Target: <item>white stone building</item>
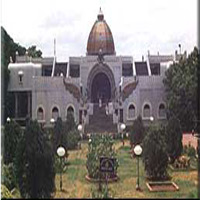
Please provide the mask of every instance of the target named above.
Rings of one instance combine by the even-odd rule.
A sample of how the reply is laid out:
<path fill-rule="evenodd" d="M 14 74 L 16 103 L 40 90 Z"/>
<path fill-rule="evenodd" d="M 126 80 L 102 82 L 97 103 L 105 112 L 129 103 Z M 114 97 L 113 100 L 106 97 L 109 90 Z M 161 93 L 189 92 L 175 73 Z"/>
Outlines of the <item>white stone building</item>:
<path fill-rule="evenodd" d="M 69 63 L 62 63 L 56 62 L 56 57 L 35 58 L 31 58 L 27 56 L 16 56 L 16 63 L 9 63 L 10 79 L 8 90 L 13 98 L 12 118 L 23 124 L 27 116 L 37 120 L 48 127 L 52 118 L 56 119 L 59 115 L 65 121 L 68 112 L 73 112 L 77 123 L 82 123 L 85 128 L 85 132 L 96 132 L 105 131 L 109 132 L 116 131 L 119 124 L 123 122 L 127 125 L 131 125 L 138 115 L 141 115 L 145 124 L 148 124 L 151 116 L 157 121 L 162 121 L 166 119 L 166 115 L 165 108 L 166 108 L 165 93 L 163 82 L 164 74 L 169 65 L 179 60 L 180 54 L 170 55 L 147 55 L 146 59 L 143 58 L 140 62 L 134 61 L 132 56 L 116 56 L 114 41 L 109 27 L 104 19 L 104 15 L 100 11 L 89 35 L 87 47 L 87 54 L 83 57 L 69 57 Z M 106 115 L 106 105 L 107 104 L 108 112 Z"/>

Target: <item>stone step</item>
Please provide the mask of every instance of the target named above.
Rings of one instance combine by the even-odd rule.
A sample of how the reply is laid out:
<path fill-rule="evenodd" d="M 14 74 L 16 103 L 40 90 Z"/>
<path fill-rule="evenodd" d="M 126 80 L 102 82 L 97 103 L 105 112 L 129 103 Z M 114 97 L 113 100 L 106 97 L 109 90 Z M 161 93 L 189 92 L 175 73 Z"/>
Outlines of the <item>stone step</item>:
<path fill-rule="evenodd" d="M 102 104 L 101 108 L 100 106 L 99 108 L 99 104 L 94 104 L 93 111 L 93 115 L 89 116 L 89 124 L 86 125 L 85 130 L 86 133 L 101 133 L 106 132 L 113 133 L 117 132 L 117 125 L 113 124 L 113 116 L 111 115 L 106 115 L 106 108 L 105 110 L 106 104 Z"/>

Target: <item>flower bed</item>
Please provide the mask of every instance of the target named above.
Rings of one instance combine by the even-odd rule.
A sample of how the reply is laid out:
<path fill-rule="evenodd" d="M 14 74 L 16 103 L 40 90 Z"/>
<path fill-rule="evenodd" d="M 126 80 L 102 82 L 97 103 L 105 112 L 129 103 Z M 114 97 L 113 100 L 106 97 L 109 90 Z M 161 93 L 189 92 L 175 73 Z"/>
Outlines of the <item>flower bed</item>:
<path fill-rule="evenodd" d="M 150 192 L 159 192 L 174 191 L 178 191 L 179 189 L 179 187 L 173 182 L 147 182 L 146 184 Z"/>
<path fill-rule="evenodd" d="M 102 181 L 106 179 L 104 172 L 100 174 L 99 168 L 100 170 L 100 157 L 116 158 L 116 154 L 112 147 L 114 142 L 112 138 L 113 137 L 109 135 L 93 134 L 90 139 L 89 142 L 86 167 L 87 167 L 88 173 L 87 177 L 89 177 L 91 181 L 92 180 L 99 180 L 101 176 Z M 117 171 L 118 165 L 118 161 L 117 158 L 114 164 L 114 172 L 112 173 L 108 173 L 107 175 L 108 179 L 115 180 L 117 179 Z"/>

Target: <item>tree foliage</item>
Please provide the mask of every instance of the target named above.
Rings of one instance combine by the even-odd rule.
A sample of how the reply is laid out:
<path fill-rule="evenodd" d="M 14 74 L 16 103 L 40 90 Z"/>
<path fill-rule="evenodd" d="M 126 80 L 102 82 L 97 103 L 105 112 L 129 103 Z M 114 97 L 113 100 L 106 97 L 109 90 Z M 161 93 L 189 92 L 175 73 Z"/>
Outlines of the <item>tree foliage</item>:
<path fill-rule="evenodd" d="M 144 137 L 145 133 L 145 128 L 143 124 L 141 116 L 139 115 L 135 121 L 134 121 L 130 131 L 130 139 L 131 145 L 135 144 L 134 145 L 141 143 Z"/>
<path fill-rule="evenodd" d="M 155 127 L 150 127 L 150 128 L 145 137 L 143 141 L 143 159 L 145 167 L 145 170 L 147 174 L 147 177 L 152 180 L 164 180 L 169 177 L 168 176 L 167 169 L 168 164 L 168 160 L 167 149 L 165 141 L 164 128 L 159 126 L 153 126 Z"/>
<path fill-rule="evenodd" d="M 14 42 L 13 40 L 7 33 L 3 27 L 1 27 L 1 87 L 2 91 L 1 96 L 2 103 L 3 119 L 2 118 L 3 124 L 8 116 L 8 111 L 9 113 L 8 107 L 10 103 L 9 98 L 7 95 L 7 90 L 9 79 L 9 74 L 8 65 L 10 61 L 10 57 L 12 58 L 13 62 L 15 62 L 16 56 L 16 51 L 20 52 L 19 53 L 19 55 L 24 55 L 26 51 L 26 49 L 20 45 Z"/>
<path fill-rule="evenodd" d="M 165 87 L 167 95 L 167 101 L 168 109 L 169 111 L 168 116 L 176 115 L 176 117 L 180 120 L 181 126 L 183 131 L 190 131 L 194 128 L 194 124 L 196 119 L 197 103 L 197 75 L 198 59 L 199 55 L 198 50 L 196 47 L 194 49 L 188 57 L 187 59 L 181 58 L 180 62 L 172 64 L 168 70 L 166 72 L 166 78 L 163 80 Z"/>
<path fill-rule="evenodd" d="M 4 163 L 7 164 L 12 163 L 14 160 L 16 153 L 17 146 L 21 137 L 22 137 L 22 131 L 18 123 L 11 119 L 11 120 L 8 124 L 8 121 L 5 125 L 4 132 L 4 138 L 3 149 L 4 155 L 3 153 Z"/>
<path fill-rule="evenodd" d="M 65 125 L 65 140 L 67 144 L 67 148 L 69 149 L 73 149 L 77 148 L 79 140 L 80 140 L 80 135 L 78 129 L 77 131 L 77 126 L 75 122 L 73 113 L 69 112 L 67 115 L 67 119 Z"/>
<path fill-rule="evenodd" d="M 64 125 L 62 119 L 59 117 L 58 117 L 55 124 L 53 134 L 53 144 L 54 152 L 56 152 L 58 147 L 58 146 L 62 146 L 65 147 L 66 150 L 67 146 L 67 145 L 64 140 Z"/>
<path fill-rule="evenodd" d="M 49 142 L 45 138 L 43 133 L 37 121 L 28 121 L 26 127 L 24 136 L 21 140 L 17 150 L 17 154 L 15 162 L 16 170 L 16 176 L 20 191 L 22 198 L 50 198 L 55 190 L 55 185 L 54 181 L 55 177 L 54 160 L 54 155 L 51 147 Z"/>
<path fill-rule="evenodd" d="M 33 58 L 37 58 L 42 56 L 42 51 L 41 50 L 37 50 L 35 45 L 33 45 L 27 49 L 28 53 L 28 55 L 32 57 Z"/>
<path fill-rule="evenodd" d="M 168 156 L 170 157 L 170 161 L 173 163 L 175 160 L 176 159 L 181 155 L 183 147 L 182 144 L 182 133 L 179 120 L 175 117 L 171 116 L 170 119 L 168 119 L 166 127 L 166 140 Z"/>

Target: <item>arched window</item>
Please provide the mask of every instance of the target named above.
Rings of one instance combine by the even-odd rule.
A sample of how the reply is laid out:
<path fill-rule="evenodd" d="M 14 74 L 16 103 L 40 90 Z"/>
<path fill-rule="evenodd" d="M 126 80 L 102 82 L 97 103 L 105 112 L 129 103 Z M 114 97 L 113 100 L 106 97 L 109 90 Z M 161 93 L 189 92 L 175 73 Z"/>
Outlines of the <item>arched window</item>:
<path fill-rule="evenodd" d="M 131 118 L 129 119 L 134 118 L 135 118 L 135 106 L 132 104 L 131 104 L 128 109 L 128 118 Z"/>
<path fill-rule="evenodd" d="M 143 113 L 143 117 L 150 117 L 150 106 L 147 104 L 144 105 Z"/>
<path fill-rule="evenodd" d="M 40 106 L 37 111 L 37 119 L 40 120 L 44 120 L 44 112 L 42 108 Z"/>
<path fill-rule="evenodd" d="M 67 116 L 70 112 L 73 116 L 74 118 L 74 108 L 71 106 L 70 105 L 67 109 Z"/>
<path fill-rule="evenodd" d="M 52 118 L 56 120 L 57 120 L 57 119 L 59 116 L 59 111 L 57 107 L 54 107 L 52 110 Z"/>
<path fill-rule="evenodd" d="M 159 117 L 162 118 L 166 118 L 166 111 L 165 106 L 162 102 L 159 106 Z"/>

